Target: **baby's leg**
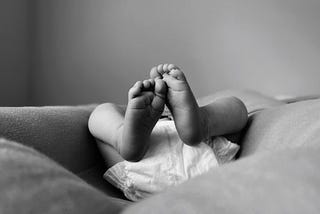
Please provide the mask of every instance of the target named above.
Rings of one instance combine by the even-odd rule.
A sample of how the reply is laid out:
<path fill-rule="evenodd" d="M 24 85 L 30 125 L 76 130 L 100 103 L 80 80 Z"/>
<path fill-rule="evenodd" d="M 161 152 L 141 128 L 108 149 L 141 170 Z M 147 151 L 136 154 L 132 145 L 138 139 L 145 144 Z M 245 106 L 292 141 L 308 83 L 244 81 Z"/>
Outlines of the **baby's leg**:
<path fill-rule="evenodd" d="M 204 106 L 200 107 L 200 113 L 202 126 L 204 131 L 203 135 L 207 137 L 235 133 L 241 130 L 245 126 L 247 122 L 248 116 L 247 110 L 244 104 L 240 99 L 233 97 L 225 97 L 223 98 L 219 98 L 208 104 Z"/>
<path fill-rule="evenodd" d="M 128 104 L 125 111 L 125 108 L 109 103 L 98 106 L 91 115 L 89 121 L 89 129 L 93 136 L 98 139 L 98 146 L 104 158 L 108 162 L 119 162 L 124 160 L 137 161 L 142 158 L 147 148 L 150 135 L 156 123 L 160 117 L 164 108 L 166 93 L 166 83 L 162 80 L 146 80 L 144 81 L 139 81 L 129 90 L 128 97 Z"/>
<path fill-rule="evenodd" d="M 182 71 L 172 64 L 161 64 L 151 70 L 150 75 L 151 78 L 160 78 L 164 80 L 168 86 L 167 99 L 166 103 L 172 113 L 179 136 L 183 142 L 189 145 L 194 145 L 198 143 L 203 139 L 201 127 L 201 120 L 199 108 L 191 89 L 187 81 L 185 76 Z"/>
<path fill-rule="evenodd" d="M 123 126 L 124 122 L 125 110 L 126 106 L 121 106 L 111 103 L 105 103 L 96 107 L 90 116 L 88 123 L 88 127 L 90 132 L 96 139 L 97 145 L 102 156 L 103 157 L 108 168 L 119 162 L 124 160 L 118 152 L 118 145 L 119 137 L 122 133 Z"/>
<path fill-rule="evenodd" d="M 172 64 L 165 64 L 152 68 L 150 74 L 151 78 L 163 78 L 168 86 L 167 104 L 172 112 L 180 138 L 187 144 L 194 144 L 207 137 L 233 133 L 240 131 L 245 125 L 247 121 L 247 110 L 242 101 L 234 97 L 229 97 L 217 99 L 217 100 L 199 108 L 197 103 L 182 71 Z"/>
<path fill-rule="evenodd" d="M 128 104 L 125 115 L 122 138 L 119 142 L 118 146 L 120 155 L 127 160 L 133 161 L 137 161 L 141 159 L 147 150 L 148 144 L 147 145 L 151 133 L 155 125 L 159 119 L 164 109 L 167 89 L 167 87 L 164 81 L 159 79 L 155 80 L 149 80 L 139 81 L 129 90 L 128 97 Z"/>

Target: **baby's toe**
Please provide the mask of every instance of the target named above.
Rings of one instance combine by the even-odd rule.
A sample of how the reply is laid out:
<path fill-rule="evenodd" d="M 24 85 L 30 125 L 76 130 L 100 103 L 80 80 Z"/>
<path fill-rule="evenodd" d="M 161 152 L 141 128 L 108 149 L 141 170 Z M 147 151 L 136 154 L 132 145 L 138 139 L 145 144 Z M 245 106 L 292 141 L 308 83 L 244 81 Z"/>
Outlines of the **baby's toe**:
<path fill-rule="evenodd" d="M 157 69 L 158 73 L 163 74 L 164 72 L 163 68 L 163 64 L 159 64 L 157 67 Z"/>
<path fill-rule="evenodd" d="M 163 65 L 162 69 L 164 73 L 166 73 L 170 72 L 170 70 L 176 67 L 175 65 L 171 64 L 163 64 Z"/>
<path fill-rule="evenodd" d="M 150 72 L 150 78 L 155 79 L 162 79 L 163 77 L 162 78 L 162 73 L 158 72 L 157 66 L 156 66 L 152 68 Z"/>
<path fill-rule="evenodd" d="M 159 64 L 159 65 L 152 68 L 150 72 L 150 77 L 153 79 L 162 79 L 164 74 L 168 74 L 171 70 L 175 69 L 179 69 L 176 65 L 172 64 Z"/>
<path fill-rule="evenodd" d="M 147 90 L 148 89 L 149 89 L 151 85 L 150 81 L 146 80 L 144 80 L 143 83 L 143 89 Z"/>
<path fill-rule="evenodd" d="M 156 79 L 155 82 L 155 94 L 160 97 L 164 99 L 165 99 L 167 91 L 167 86 L 164 80 L 160 79 Z"/>
<path fill-rule="evenodd" d="M 130 88 L 128 92 L 128 97 L 131 99 L 137 96 L 139 96 L 143 88 L 143 83 L 142 81 L 138 81 L 133 85 L 134 86 Z"/>
<path fill-rule="evenodd" d="M 181 69 L 177 66 L 173 64 L 169 64 L 167 67 L 167 68 L 169 72 L 174 69 L 176 69 L 180 70 Z"/>
<path fill-rule="evenodd" d="M 170 70 L 169 75 L 173 77 L 178 80 L 186 81 L 186 78 L 183 72 L 179 69 L 173 68 L 174 69 Z"/>
<path fill-rule="evenodd" d="M 166 73 L 168 73 L 173 69 L 179 69 L 176 65 L 172 64 L 161 64 L 157 66 L 157 68 L 158 72 L 162 74 L 162 75 Z"/>
<path fill-rule="evenodd" d="M 169 64 L 159 64 L 157 67 L 156 65 L 157 73 L 162 76 L 164 73 L 168 73 L 169 71 L 168 66 L 169 68 Z"/>
<path fill-rule="evenodd" d="M 144 80 L 143 83 L 143 90 L 146 91 L 153 91 L 155 83 L 154 79 L 147 79 L 149 80 Z"/>

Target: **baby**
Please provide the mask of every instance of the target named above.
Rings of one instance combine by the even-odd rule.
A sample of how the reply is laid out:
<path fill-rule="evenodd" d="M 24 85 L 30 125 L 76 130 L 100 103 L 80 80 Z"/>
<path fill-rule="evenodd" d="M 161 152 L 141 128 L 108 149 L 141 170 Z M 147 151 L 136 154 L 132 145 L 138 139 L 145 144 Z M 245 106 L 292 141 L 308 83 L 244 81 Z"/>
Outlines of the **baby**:
<path fill-rule="evenodd" d="M 132 200 L 138 200 L 165 189 L 170 186 L 178 184 L 193 177 L 206 172 L 219 163 L 219 152 L 231 160 L 238 150 L 238 146 L 221 137 L 212 138 L 212 137 L 237 132 L 243 128 L 247 121 L 247 111 L 245 105 L 238 99 L 234 97 L 219 98 L 207 105 L 199 107 L 183 72 L 176 66 L 172 64 L 160 64 L 150 70 L 150 79 L 136 82 L 128 93 L 128 103 L 126 107 L 108 103 L 100 105 L 92 112 L 88 123 L 90 132 L 96 139 L 101 153 L 107 164 L 108 170 L 104 176 L 111 183 L 122 190 L 127 197 Z M 161 119 L 166 105 L 169 109 L 174 121 L 167 119 Z"/>

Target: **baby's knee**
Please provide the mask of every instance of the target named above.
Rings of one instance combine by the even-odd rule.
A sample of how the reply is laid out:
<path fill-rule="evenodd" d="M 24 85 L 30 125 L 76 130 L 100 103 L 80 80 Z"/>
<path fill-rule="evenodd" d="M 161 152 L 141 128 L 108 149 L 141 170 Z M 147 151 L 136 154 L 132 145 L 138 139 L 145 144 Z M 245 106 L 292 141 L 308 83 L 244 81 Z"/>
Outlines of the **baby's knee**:
<path fill-rule="evenodd" d="M 91 133 L 98 127 L 102 125 L 100 124 L 103 123 L 105 118 L 109 118 L 110 116 L 115 115 L 120 112 L 121 112 L 125 111 L 119 106 L 113 103 L 104 103 L 99 105 L 91 112 L 88 122 L 88 126 Z"/>
<path fill-rule="evenodd" d="M 232 109 L 237 116 L 238 114 L 238 120 L 239 124 L 241 124 L 240 126 L 244 127 L 247 122 L 248 118 L 248 112 L 246 106 L 243 101 L 236 97 L 231 96 L 233 97 L 228 97 L 230 105 L 232 106 Z"/>
<path fill-rule="evenodd" d="M 124 106 L 119 105 L 114 103 L 104 103 L 99 105 L 94 109 L 93 113 L 100 112 L 108 113 L 119 112 L 124 112 L 126 107 Z"/>

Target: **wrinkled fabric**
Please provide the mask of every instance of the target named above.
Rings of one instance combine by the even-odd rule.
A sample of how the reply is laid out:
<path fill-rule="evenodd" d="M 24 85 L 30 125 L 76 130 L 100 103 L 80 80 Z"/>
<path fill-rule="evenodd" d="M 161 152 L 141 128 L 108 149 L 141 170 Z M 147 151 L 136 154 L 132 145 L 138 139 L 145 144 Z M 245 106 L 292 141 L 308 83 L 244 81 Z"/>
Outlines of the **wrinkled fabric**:
<path fill-rule="evenodd" d="M 171 186 L 175 186 L 196 176 L 200 175 L 221 164 L 231 161 L 234 157 L 239 149 L 238 145 L 232 143 L 223 137 L 214 137 L 207 141 L 194 146 L 188 146 L 181 141 L 178 135 L 173 121 L 159 121 L 153 131 L 153 135 L 149 143 L 149 147 L 147 152 L 142 160 L 138 162 L 131 162 L 125 161 L 118 163 L 106 171 L 104 178 L 112 184 L 123 191 L 124 195 L 129 199 L 133 201 L 137 201 L 164 190 Z"/>
<path fill-rule="evenodd" d="M 127 201 L 111 197 L 104 194 L 85 182 L 77 176 L 51 160 L 46 156 L 31 148 L 15 142 L 0 138 L 0 187 L 1 191 L 0 198 L 0 214 L 19 214 L 23 213 L 42 214 L 55 214 L 59 213 L 76 214 L 85 214 L 118 213 L 131 203 Z"/>

